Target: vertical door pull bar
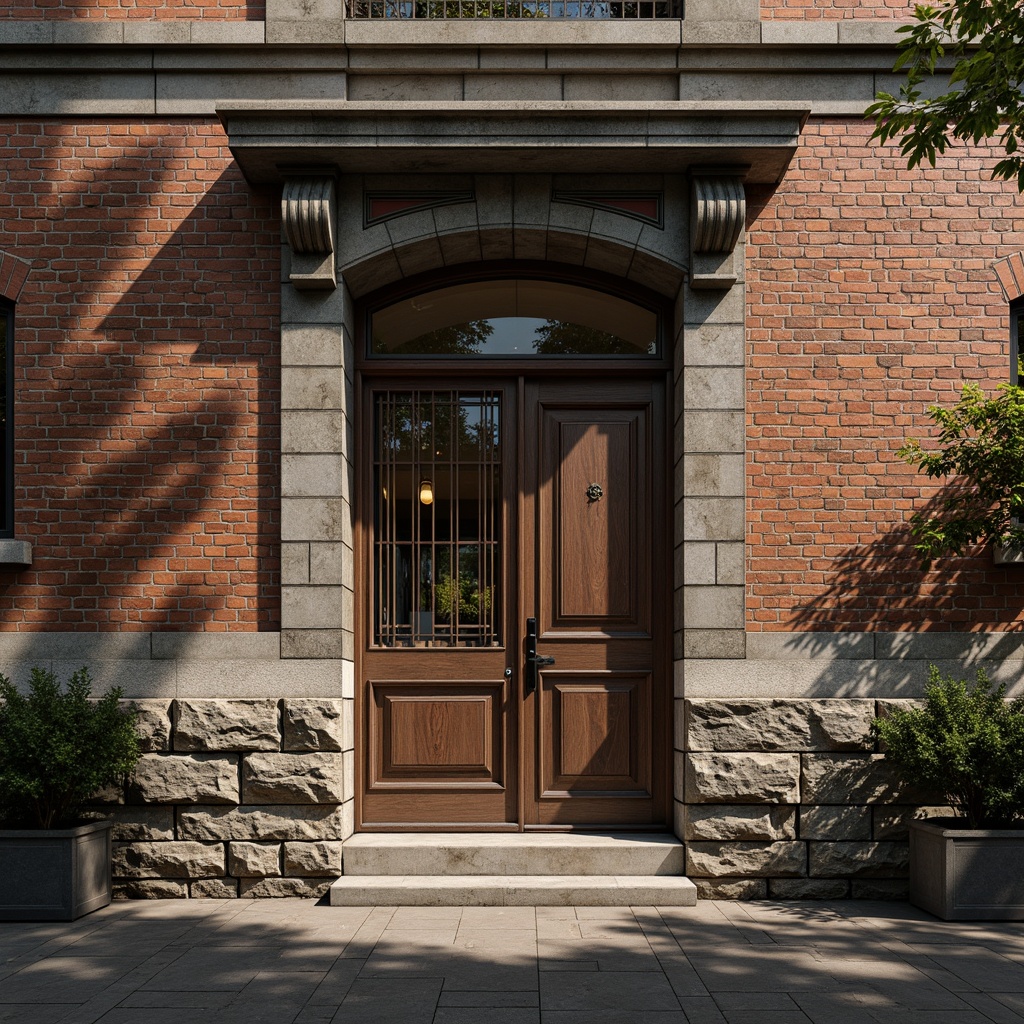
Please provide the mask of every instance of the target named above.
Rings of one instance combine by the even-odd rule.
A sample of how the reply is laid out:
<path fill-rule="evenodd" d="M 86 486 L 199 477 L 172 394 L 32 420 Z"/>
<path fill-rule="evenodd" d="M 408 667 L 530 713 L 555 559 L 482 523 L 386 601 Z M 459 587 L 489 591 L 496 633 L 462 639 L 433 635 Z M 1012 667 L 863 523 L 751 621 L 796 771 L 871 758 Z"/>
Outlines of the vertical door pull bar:
<path fill-rule="evenodd" d="M 536 691 L 538 666 L 551 665 L 555 664 L 555 658 L 546 656 L 538 656 L 537 651 L 537 619 L 532 617 L 526 620 L 525 652 L 525 667 L 524 688 L 526 694 Z"/>

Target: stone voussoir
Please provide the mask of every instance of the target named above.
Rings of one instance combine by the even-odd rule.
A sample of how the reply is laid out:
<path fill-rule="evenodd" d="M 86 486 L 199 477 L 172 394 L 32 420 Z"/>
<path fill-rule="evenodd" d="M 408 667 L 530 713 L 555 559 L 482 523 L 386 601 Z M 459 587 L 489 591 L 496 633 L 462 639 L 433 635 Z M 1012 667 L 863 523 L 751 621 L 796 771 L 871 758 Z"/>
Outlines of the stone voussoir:
<path fill-rule="evenodd" d="M 684 836 L 686 840 L 765 840 L 796 839 L 796 807 L 792 805 L 731 805 L 693 804 L 686 806 Z"/>
<path fill-rule="evenodd" d="M 343 700 L 302 698 L 304 699 L 286 699 L 283 703 L 283 747 L 285 751 L 342 751 L 342 728 Z"/>
<path fill-rule="evenodd" d="M 743 752 L 739 753 L 691 753 L 686 755 L 685 776 L 685 793 L 687 803 L 754 804 L 797 804 L 800 799 L 800 755 L 784 753 Z"/>
<path fill-rule="evenodd" d="M 790 752 L 852 750 L 872 750 L 874 743 L 870 730 L 876 703 L 870 699 L 767 699 L 693 699 L 686 701 L 686 749 L 693 751 L 785 751 Z"/>
<path fill-rule="evenodd" d="M 344 813 L 339 805 L 315 805 L 243 806 L 236 807 L 204 806 L 181 807 L 178 812 L 178 834 L 180 839 L 207 840 L 252 840 L 259 841 L 282 840 L 338 840 L 345 834 Z"/>
<path fill-rule="evenodd" d="M 130 791 L 135 799 L 151 804 L 200 803 L 238 804 L 240 795 L 238 761 L 238 754 L 144 754 L 137 764 Z"/>
<path fill-rule="evenodd" d="M 281 746 L 280 714 L 277 699 L 244 699 L 226 700 L 204 699 L 177 699 L 175 703 L 173 741 L 174 751 L 228 751 L 239 752 L 279 750 Z"/>
<path fill-rule="evenodd" d="M 342 754 L 327 752 L 306 753 L 253 753 L 244 757 L 242 773 L 242 790 L 244 802 L 248 804 L 299 804 L 340 803 L 344 797 Z"/>
<path fill-rule="evenodd" d="M 222 877 L 225 873 L 225 856 L 223 843 L 207 843 L 188 841 L 172 841 L 168 842 L 138 842 L 114 845 L 112 866 L 114 878 L 123 879 L 147 879 Z"/>
<path fill-rule="evenodd" d="M 807 873 L 807 844 L 796 841 L 783 841 L 771 843 L 737 842 L 698 842 L 687 843 L 687 875 L 694 877 L 804 877 Z"/>

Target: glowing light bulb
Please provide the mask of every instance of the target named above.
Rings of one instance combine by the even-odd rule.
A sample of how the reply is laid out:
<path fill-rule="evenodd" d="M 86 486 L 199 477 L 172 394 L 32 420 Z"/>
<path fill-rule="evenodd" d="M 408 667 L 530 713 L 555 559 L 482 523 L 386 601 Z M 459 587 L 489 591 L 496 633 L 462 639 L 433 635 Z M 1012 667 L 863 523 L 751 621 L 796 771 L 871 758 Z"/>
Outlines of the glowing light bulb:
<path fill-rule="evenodd" d="M 419 499 L 422 504 L 428 506 L 432 504 L 434 500 L 433 484 L 431 480 L 427 479 L 423 479 L 420 483 L 419 494 Z"/>

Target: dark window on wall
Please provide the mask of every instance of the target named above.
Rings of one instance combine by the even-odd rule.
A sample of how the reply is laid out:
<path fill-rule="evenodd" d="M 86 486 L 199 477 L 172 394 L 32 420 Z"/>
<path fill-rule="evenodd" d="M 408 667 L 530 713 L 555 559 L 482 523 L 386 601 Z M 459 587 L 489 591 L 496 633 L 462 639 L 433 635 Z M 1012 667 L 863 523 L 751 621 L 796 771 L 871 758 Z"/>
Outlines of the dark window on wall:
<path fill-rule="evenodd" d="M 1010 307 L 1010 382 L 1015 385 L 1019 385 L 1023 383 L 1021 375 L 1021 338 L 1024 333 L 1024 300 L 1019 300 Z"/>
<path fill-rule="evenodd" d="M 0 303 L 0 395 L 3 401 L 0 422 L 0 454 L 0 465 L 2 469 L 2 485 L 0 491 L 3 501 L 0 522 L 0 537 L 12 537 L 14 532 L 13 438 L 13 347 L 14 313 L 12 306 Z"/>

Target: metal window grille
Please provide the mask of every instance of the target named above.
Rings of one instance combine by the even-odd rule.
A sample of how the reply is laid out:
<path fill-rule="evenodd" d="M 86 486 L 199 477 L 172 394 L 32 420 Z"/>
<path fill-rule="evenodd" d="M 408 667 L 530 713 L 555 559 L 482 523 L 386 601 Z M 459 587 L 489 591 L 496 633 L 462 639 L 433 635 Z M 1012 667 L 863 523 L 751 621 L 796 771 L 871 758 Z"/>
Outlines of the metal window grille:
<path fill-rule="evenodd" d="M 439 20 L 474 19 L 507 20 L 538 19 L 573 20 L 627 20 L 678 19 L 682 17 L 683 0 L 346 0 L 347 17 L 354 19 Z"/>
<path fill-rule="evenodd" d="M 499 645 L 502 598 L 502 525 L 500 397 L 492 392 L 411 391 L 380 393 L 375 399 L 374 534 L 374 643 L 389 647 L 474 647 Z"/>

